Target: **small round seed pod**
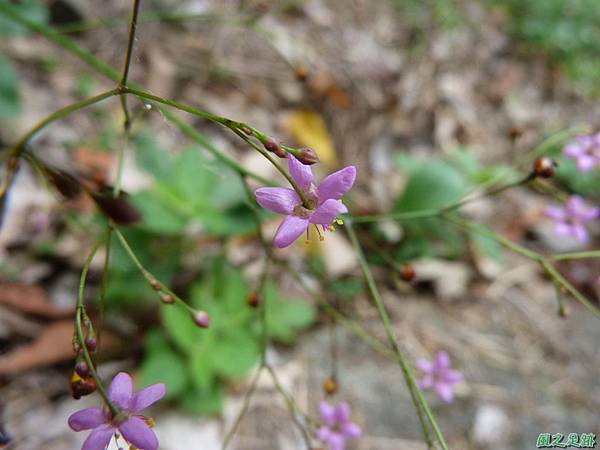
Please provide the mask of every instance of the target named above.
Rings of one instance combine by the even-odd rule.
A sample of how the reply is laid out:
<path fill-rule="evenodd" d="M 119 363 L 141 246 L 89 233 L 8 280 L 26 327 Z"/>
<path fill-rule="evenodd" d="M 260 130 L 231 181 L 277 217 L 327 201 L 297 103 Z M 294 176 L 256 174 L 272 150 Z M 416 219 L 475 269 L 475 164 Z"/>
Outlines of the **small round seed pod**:
<path fill-rule="evenodd" d="M 535 160 L 533 166 L 533 173 L 536 177 L 545 178 L 550 178 L 554 175 L 555 169 L 557 165 L 555 161 L 547 157 L 540 157 Z"/>
<path fill-rule="evenodd" d="M 174 297 L 168 294 L 161 294 L 160 297 L 161 302 L 165 304 L 170 305 L 174 303 L 175 302 Z"/>
<path fill-rule="evenodd" d="M 195 324 L 199 327 L 202 328 L 208 328 L 210 324 L 210 319 L 208 315 L 205 311 L 199 310 L 193 316 Z"/>
<path fill-rule="evenodd" d="M 414 267 L 410 264 L 405 264 L 401 266 L 400 271 L 400 277 L 403 281 L 407 282 L 411 282 L 415 279 L 416 273 Z"/>
<path fill-rule="evenodd" d="M 255 291 L 252 291 L 247 295 L 246 300 L 247 305 L 252 308 L 256 308 L 260 305 L 261 301 L 260 295 Z"/>
<path fill-rule="evenodd" d="M 95 337 L 93 336 L 87 336 L 85 339 L 85 345 L 88 351 L 90 352 L 94 352 L 96 349 L 97 345 L 97 341 Z"/>
<path fill-rule="evenodd" d="M 86 362 L 84 361 L 79 361 L 75 366 L 74 371 L 82 378 L 86 378 L 88 377 L 90 373 L 89 368 Z"/>
<path fill-rule="evenodd" d="M 323 389 L 326 395 L 333 395 L 337 392 L 338 386 L 337 382 L 336 381 L 333 377 L 328 377 L 324 380 L 323 385 Z"/>
<path fill-rule="evenodd" d="M 281 158 L 286 158 L 287 155 L 285 151 L 282 150 L 278 141 L 272 137 L 270 137 L 265 140 L 264 144 L 263 144 L 266 150 L 276 155 Z"/>
<path fill-rule="evenodd" d="M 162 289 L 161 286 L 161 284 L 154 278 L 150 278 L 148 281 L 153 290 L 158 291 Z"/>
<path fill-rule="evenodd" d="M 302 164 L 307 165 L 311 165 L 320 162 L 318 155 L 314 149 L 307 147 L 302 149 L 301 149 L 297 158 Z"/>

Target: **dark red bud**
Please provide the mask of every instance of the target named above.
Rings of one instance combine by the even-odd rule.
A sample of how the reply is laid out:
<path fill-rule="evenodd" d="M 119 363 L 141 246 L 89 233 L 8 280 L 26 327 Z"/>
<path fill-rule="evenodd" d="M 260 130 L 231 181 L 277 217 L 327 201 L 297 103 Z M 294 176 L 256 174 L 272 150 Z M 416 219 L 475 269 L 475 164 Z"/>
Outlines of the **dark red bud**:
<path fill-rule="evenodd" d="M 553 176 L 557 163 L 551 159 L 547 157 L 542 157 L 535 160 L 533 166 L 533 173 L 536 177 L 545 178 L 549 178 Z"/>
<path fill-rule="evenodd" d="M 93 352 L 95 351 L 97 346 L 97 342 L 96 338 L 92 336 L 89 336 L 85 338 L 85 345 L 86 347 L 89 352 Z"/>
<path fill-rule="evenodd" d="M 90 373 L 89 368 L 86 362 L 84 361 L 79 361 L 75 366 L 75 372 L 82 378 L 86 378 L 88 377 Z"/>
<path fill-rule="evenodd" d="M 253 291 L 247 295 L 246 302 L 249 307 L 253 308 L 257 308 L 260 304 L 260 296 L 257 292 Z"/>
<path fill-rule="evenodd" d="M 311 165 L 320 162 L 320 160 L 316 152 L 311 148 L 308 147 L 301 149 L 297 158 L 302 164 L 307 165 Z"/>
<path fill-rule="evenodd" d="M 168 294 L 163 294 L 160 296 L 160 300 L 165 304 L 173 304 L 175 300 L 174 300 L 173 296 L 172 296 Z"/>
<path fill-rule="evenodd" d="M 205 311 L 199 310 L 194 315 L 194 321 L 197 326 L 203 328 L 208 328 L 210 324 L 210 319 L 208 315 Z"/>
<path fill-rule="evenodd" d="M 409 282 L 413 281 L 416 275 L 416 273 L 414 267 L 410 264 L 405 264 L 401 266 L 400 271 L 400 276 L 403 281 Z"/>
<path fill-rule="evenodd" d="M 275 139 L 271 137 L 267 138 L 263 145 L 267 151 L 274 153 L 276 155 L 281 158 L 285 158 L 287 156 L 286 152 L 281 149 L 279 142 Z"/>

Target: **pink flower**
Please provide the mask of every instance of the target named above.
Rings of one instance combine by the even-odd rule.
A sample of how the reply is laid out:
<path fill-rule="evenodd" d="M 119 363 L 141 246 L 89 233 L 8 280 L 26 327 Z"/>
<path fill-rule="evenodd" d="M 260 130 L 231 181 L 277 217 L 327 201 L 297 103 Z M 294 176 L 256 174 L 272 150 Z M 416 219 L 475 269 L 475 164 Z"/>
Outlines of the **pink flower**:
<path fill-rule="evenodd" d="M 306 208 L 295 190 L 287 188 L 265 187 L 257 189 L 255 193 L 256 199 L 261 207 L 286 216 L 280 225 L 275 235 L 273 243 L 276 247 L 283 248 L 288 246 L 306 231 L 308 239 L 310 225 L 322 225 L 323 231 L 327 231 L 336 217 L 347 212 L 347 208 L 340 200 L 344 194 L 350 190 L 354 183 L 356 176 L 356 167 L 348 166 L 326 177 L 317 188 L 313 182 L 314 177 L 310 166 L 301 164 L 293 155 L 288 154 L 288 166 L 291 177 L 308 199 L 309 204 Z"/>
<path fill-rule="evenodd" d="M 577 169 L 582 172 L 588 172 L 596 166 L 600 165 L 600 133 L 597 134 L 589 136 L 586 135 L 578 136 L 563 149 L 563 154 L 566 158 L 575 160 Z"/>
<path fill-rule="evenodd" d="M 416 367 L 424 373 L 424 377 L 417 382 L 421 389 L 433 389 L 442 400 L 447 403 L 451 403 L 454 397 L 452 385 L 463 379 L 463 374 L 456 370 L 451 369 L 451 364 L 449 354 L 444 351 L 439 351 L 432 362 L 421 358 L 417 360 Z"/>
<path fill-rule="evenodd" d="M 361 436 L 362 432 L 360 427 L 349 420 L 351 410 L 347 402 L 341 402 L 334 406 L 330 405 L 325 402 L 320 402 L 320 417 L 324 424 L 318 430 L 316 434 L 316 438 L 328 444 L 330 450 L 345 450 L 346 440 L 352 440 L 357 439 Z"/>
<path fill-rule="evenodd" d="M 119 433 L 133 446 L 141 450 L 157 450 L 159 443 L 154 433 L 147 424 L 145 416 L 138 414 L 143 410 L 162 398 L 166 392 L 166 386 L 161 383 L 151 385 L 134 394 L 132 388 L 132 379 L 127 373 L 121 372 L 115 376 L 108 390 L 108 397 L 121 411 L 116 417 L 112 417 L 108 408 L 93 407 L 84 409 L 76 412 L 69 417 L 68 424 L 74 431 L 93 430 L 83 444 L 82 450 L 104 450 L 110 442 L 115 433 Z"/>
<path fill-rule="evenodd" d="M 584 223 L 597 219 L 600 212 L 599 208 L 588 206 L 581 197 L 574 195 L 568 199 L 564 207 L 553 206 L 546 208 L 545 215 L 554 221 L 554 228 L 556 233 L 562 235 L 568 235 L 573 237 L 583 243 L 587 242 L 589 235 Z"/>

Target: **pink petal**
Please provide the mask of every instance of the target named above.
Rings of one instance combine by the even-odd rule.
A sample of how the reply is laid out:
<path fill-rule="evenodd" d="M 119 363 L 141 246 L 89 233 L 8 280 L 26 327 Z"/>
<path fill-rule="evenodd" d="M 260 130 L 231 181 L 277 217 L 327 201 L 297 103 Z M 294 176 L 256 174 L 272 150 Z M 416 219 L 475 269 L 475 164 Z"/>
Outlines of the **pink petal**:
<path fill-rule="evenodd" d="M 329 449 L 332 450 L 344 450 L 345 448 L 345 439 L 341 434 L 333 432 L 330 436 L 327 441 L 329 445 Z"/>
<path fill-rule="evenodd" d="M 339 199 L 352 188 L 356 177 L 356 168 L 353 166 L 348 166 L 340 170 L 331 174 L 322 180 L 317 190 L 317 194 L 319 198 L 319 202 L 322 203 L 329 199 Z"/>
<path fill-rule="evenodd" d="M 141 450 L 157 450 L 159 443 L 153 431 L 149 427 L 143 419 L 138 416 L 130 416 L 128 420 L 123 423 L 119 426 L 119 430 L 126 440 L 135 447 Z"/>
<path fill-rule="evenodd" d="M 104 414 L 102 409 L 98 407 L 90 407 L 76 412 L 71 415 L 68 420 L 69 427 L 75 431 L 80 431 L 95 428 L 107 422 L 107 418 Z"/>
<path fill-rule="evenodd" d="M 279 248 L 284 248 L 288 246 L 296 240 L 306 230 L 309 225 L 309 221 L 293 215 L 289 215 L 284 218 L 276 232 L 273 242 L 274 245 Z"/>
<path fill-rule="evenodd" d="M 577 170 L 581 172 L 585 172 L 589 171 L 594 168 L 598 161 L 595 157 L 587 155 L 579 155 L 576 160 L 576 166 Z"/>
<path fill-rule="evenodd" d="M 439 383 L 434 386 L 435 393 L 436 392 L 441 399 L 446 403 L 451 403 L 453 400 L 454 396 L 453 391 L 451 385 L 444 383 Z"/>
<path fill-rule="evenodd" d="M 256 190 L 255 194 L 257 202 L 260 206 L 268 210 L 281 214 L 290 215 L 296 206 L 300 204 L 301 202 L 296 192 L 292 189 L 272 187 L 264 187 Z"/>
<path fill-rule="evenodd" d="M 563 155 L 569 159 L 573 159 L 577 158 L 584 153 L 584 150 L 579 144 L 573 143 L 568 145 L 563 149 Z"/>
<path fill-rule="evenodd" d="M 319 406 L 320 417 L 322 421 L 328 425 L 333 425 L 335 416 L 335 408 L 331 405 L 326 402 L 322 401 Z"/>
<path fill-rule="evenodd" d="M 418 369 L 425 373 L 428 373 L 432 371 L 433 367 L 433 363 L 423 358 L 418 358 L 415 364 L 415 365 Z"/>
<path fill-rule="evenodd" d="M 137 413 L 147 408 L 162 398 L 166 393 L 166 385 L 162 383 L 159 383 L 148 386 L 136 393 L 133 397 L 131 404 L 131 410 L 133 413 Z"/>
<path fill-rule="evenodd" d="M 361 436 L 362 432 L 361 428 L 356 424 L 351 422 L 346 422 L 342 427 L 342 432 L 345 437 L 349 439 L 357 439 Z"/>
<path fill-rule="evenodd" d="M 338 424 L 342 424 L 349 421 L 350 413 L 351 409 L 347 402 L 340 402 L 335 406 L 334 415 L 334 419 Z"/>
<path fill-rule="evenodd" d="M 554 206 L 549 206 L 551 207 L 547 207 L 544 211 L 545 216 L 549 218 L 554 220 L 558 220 L 562 221 L 565 220 L 566 215 L 564 209 L 560 207 Z"/>
<path fill-rule="evenodd" d="M 304 190 L 308 188 L 315 178 L 309 165 L 304 165 L 297 159 L 292 155 L 288 153 L 288 169 L 290 174 L 292 178 L 300 188 Z"/>
<path fill-rule="evenodd" d="M 417 385 L 422 389 L 428 389 L 432 387 L 433 385 L 433 375 L 428 373 L 419 380 L 417 381 Z"/>
<path fill-rule="evenodd" d="M 133 393 L 133 384 L 130 375 L 124 372 L 120 372 L 114 377 L 108 390 L 108 395 L 111 401 L 113 402 L 123 409 L 129 409 L 130 404 Z"/>
<path fill-rule="evenodd" d="M 439 351 L 436 355 L 434 361 L 434 366 L 437 370 L 449 368 L 450 366 L 450 358 L 447 352 L 443 351 Z"/>
<path fill-rule="evenodd" d="M 578 215 L 578 219 L 585 222 L 589 221 L 594 220 L 599 217 L 598 216 L 600 211 L 598 208 L 594 207 L 585 207 L 587 208 L 581 210 Z"/>
<path fill-rule="evenodd" d="M 110 425 L 106 424 L 107 425 L 102 425 L 94 429 L 83 443 L 82 450 L 103 450 L 107 447 L 116 431 L 115 428 Z"/>
<path fill-rule="evenodd" d="M 570 235 L 572 235 L 572 226 L 566 223 L 561 222 L 554 224 L 554 232 L 559 235 L 565 236 Z"/>
<path fill-rule="evenodd" d="M 319 440 L 323 441 L 327 441 L 331 435 L 331 431 L 329 427 L 323 426 L 316 431 L 315 437 Z"/>
<path fill-rule="evenodd" d="M 582 243 L 586 243 L 588 241 L 589 237 L 587 229 L 582 225 L 573 225 L 571 228 L 572 235 L 580 242 Z"/>
<path fill-rule="evenodd" d="M 463 380 L 464 377 L 462 373 L 456 370 L 447 370 L 442 374 L 442 378 L 445 382 L 450 383 L 455 383 Z"/>
<path fill-rule="evenodd" d="M 309 218 L 310 223 L 324 225 L 329 226 L 333 221 L 336 217 L 348 211 L 347 207 L 337 200 L 330 199 L 323 202 Z"/>
<path fill-rule="evenodd" d="M 581 209 L 585 208 L 585 203 L 582 197 L 575 195 L 571 195 L 567 201 L 565 206 L 566 212 L 569 216 L 573 216 L 578 214 Z"/>

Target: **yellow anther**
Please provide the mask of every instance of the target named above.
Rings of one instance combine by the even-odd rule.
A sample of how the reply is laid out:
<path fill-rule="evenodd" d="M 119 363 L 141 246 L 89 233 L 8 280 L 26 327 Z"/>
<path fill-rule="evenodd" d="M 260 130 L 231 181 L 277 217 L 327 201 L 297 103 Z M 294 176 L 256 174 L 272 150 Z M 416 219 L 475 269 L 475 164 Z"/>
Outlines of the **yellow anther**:
<path fill-rule="evenodd" d="M 330 232 L 334 232 L 335 230 L 335 228 L 333 224 L 330 224 L 329 229 Z"/>
<path fill-rule="evenodd" d="M 320 241 L 324 241 L 325 239 L 325 237 L 321 235 L 320 234 L 319 239 Z"/>
<path fill-rule="evenodd" d="M 309 240 L 305 240 L 305 244 L 307 245 L 311 242 Z"/>
<path fill-rule="evenodd" d="M 154 428 L 155 426 L 155 422 L 152 418 L 148 417 L 145 420 L 146 424 L 151 428 Z"/>
<path fill-rule="evenodd" d="M 344 222 L 342 221 L 344 220 L 338 219 L 337 218 L 335 222 L 339 225 L 343 225 Z"/>

